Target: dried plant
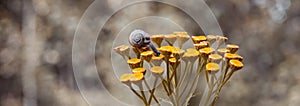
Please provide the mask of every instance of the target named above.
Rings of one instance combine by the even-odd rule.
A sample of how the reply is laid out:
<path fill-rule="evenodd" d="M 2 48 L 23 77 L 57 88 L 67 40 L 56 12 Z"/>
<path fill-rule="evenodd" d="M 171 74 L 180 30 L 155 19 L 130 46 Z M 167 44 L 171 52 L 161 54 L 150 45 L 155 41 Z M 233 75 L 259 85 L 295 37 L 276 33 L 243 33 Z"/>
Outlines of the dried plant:
<path fill-rule="evenodd" d="M 224 48 L 219 48 L 223 46 L 228 39 L 227 37 L 213 35 L 201 36 L 193 36 L 191 37 L 185 32 L 174 32 L 174 34 L 162 35 L 157 35 L 151 36 L 151 40 L 156 43 L 159 48 L 156 49 L 162 53 L 158 56 L 155 56 L 149 48 L 139 47 L 132 47 L 131 49 L 135 52 L 136 56 L 129 56 L 128 46 L 123 45 L 115 48 L 115 51 L 121 55 L 127 62 L 132 71 L 132 73 L 125 74 L 120 77 L 120 81 L 130 88 L 135 95 L 142 100 L 145 106 L 149 106 L 152 104 L 160 105 L 161 102 L 166 101 L 175 106 L 186 106 L 194 95 L 202 94 L 202 97 L 200 101 L 200 105 L 205 106 L 213 106 L 216 102 L 222 89 L 235 72 L 243 67 L 243 62 L 242 64 L 243 57 L 237 54 L 235 54 L 239 48 L 239 46 L 233 44 L 229 44 Z M 205 78 L 205 86 L 200 86 L 206 88 L 202 93 L 195 89 L 199 83 L 198 80 L 202 73 Z M 188 41 L 191 38 L 194 44 L 194 48 L 189 48 L 184 51 L 181 49 L 184 43 Z M 145 74 L 150 74 L 155 77 L 151 82 L 152 86 L 147 82 L 149 81 Z M 151 68 L 147 70 L 144 66 L 148 64 Z M 154 92 L 158 90 L 165 92 L 164 94 Z M 140 90 L 133 89 L 133 85 L 137 86 Z M 161 45 L 164 40 L 169 45 Z M 216 43 L 217 47 L 213 48 L 210 46 Z M 178 41 L 178 46 L 174 45 L 176 40 Z M 162 65 L 163 62 L 166 65 Z M 195 65 L 196 69 L 193 69 Z"/>

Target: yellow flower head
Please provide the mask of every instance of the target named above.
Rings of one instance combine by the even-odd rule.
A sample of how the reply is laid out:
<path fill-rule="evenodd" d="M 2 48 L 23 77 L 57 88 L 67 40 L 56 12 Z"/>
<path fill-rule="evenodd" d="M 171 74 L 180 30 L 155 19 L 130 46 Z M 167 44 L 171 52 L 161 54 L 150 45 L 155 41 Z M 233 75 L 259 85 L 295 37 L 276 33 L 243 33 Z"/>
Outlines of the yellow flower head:
<path fill-rule="evenodd" d="M 178 60 L 175 58 L 171 58 L 169 59 L 170 65 L 174 68 L 172 69 L 176 69 L 178 65 L 179 63 L 180 65 L 180 60 Z"/>
<path fill-rule="evenodd" d="M 203 49 L 201 48 L 209 47 L 209 42 L 207 41 L 202 41 L 202 42 L 195 44 L 194 45 L 195 49 L 198 50 Z"/>
<path fill-rule="evenodd" d="M 226 48 L 221 48 L 217 50 L 218 54 L 222 55 L 222 57 L 225 53 L 229 53 L 229 50 Z"/>
<path fill-rule="evenodd" d="M 142 81 L 144 78 L 144 74 L 142 73 L 136 72 L 138 73 L 134 73 L 133 75 L 133 79 L 131 79 L 131 82 L 136 83 Z"/>
<path fill-rule="evenodd" d="M 209 61 L 213 62 L 218 63 L 222 60 L 222 56 L 218 54 L 210 54 L 208 58 Z"/>
<path fill-rule="evenodd" d="M 169 44 L 173 45 L 177 38 L 177 35 L 173 34 L 168 34 L 170 35 L 165 35 L 165 39 Z"/>
<path fill-rule="evenodd" d="M 186 33 L 188 32 L 174 32 L 175 35 L 177 35 L 178 42 L 179 46 L 180 49 L 184 43 L 189 40 L 190 36 Z"/>
<path fill-rule="evenodd" d="M 193 39 L 194 44 L 201 43 L 199 42 L 206 41 L 207 40 L 205 36 L 192 36 L 192 41 Z"/>
<path fill-rule="evenodd" d="M 237 54 L 227 53 L 225 53 L 225 58 L 229 60 L 234 59 L 238 59 L 236 60 L 242 61 L 243 59 L 243 57 Z"/>
<path fill-rule="evenodd" d="M 141 68 L 136 68 L 131 71 L 134 73 L 141 73 L 145 74 L 146 70 L 147 69 L 143 68 L 139 67 Z"/>
<path fill-rule="evenodd" d="M 206 71 L 210 73 L 215 73 L 219 71 L 220 67 L 218 64 L 214 63 L 210 62 L 212 63 L 207 63 L 206 66 Z"/>
<path fill-rule="evenodd" d="M 182 57 L 184 53 L 184 50 L 180 49 L 181 48 L 174 47 L 172 53 L 173 56 L 177 59 L 178 59 Z"/>
<path fill-rule="evenodd" d="M 160 47 L 162 42 L 164 38 L 164 35 L 152 35 L 151 38 L 151 40 L 157 44 L 158 46 L 159 47 Z"/>
<path fill-rule="evenodd" d="M 151 64 L 152 63 L 156 66 L 160 66 L 164 58 L 164 55 L 160 54 L 159 56 L 155 56 L 153 55 L 151 60 Z"/>
<path fill-rule="evenodd" d="M 175 35 L 188 35 L 188 33 L 186 32 L 174 32 Z"/>
<path fill-rule="evenodd" d="M 114 50 L 115 51 L 122 56 L 129 56 L 129 54 L 130 50 L 128 46 L 122 45 L 121 46 L 115 47 Z"/>
<path fill-rule="evenodd" d="M 161 75 L 164 71 L 165 70 L 161 67 L 159 66 L 155 66 L 151 68 L 150 71 L 155 75 Z"/>
<path fill-rule="evenodd" d="M 124 74 L 120 77 L 119 81 L 120 79 L 120 82 L 127 84 L 129 84 L 132 78 L 133 78 L 133 74 Z"/>
<path fill-rule="evenodd" d="M 208 35 L 206 36 L 207 40 L 208 41 L 212 44 L 217 40 L 217 36 L 213 35 Z"/>
<path fill-rule="evenodd" d="M 171 55 L 174 48 L 173 46 L 163 46 L 159 48 L 159 49 L 164 56 L 170 56 Z"/>
<path fill-rule="evenodd" d="M 227 37 L 223 36 L 217 36 L 217 40 L 222 41 L 220 42 L 225 42 L 229 39 Z"/>
<path fill-rule="evenodd" d="M 243 67 L 243 63 L 241 61 L 234 59 L 233 59 L 229 61 L 230 66 L 232 70 L 236 71 L 242 69 Z"/>
<path fill-rule="evenodd" d="M 200 53 L 198 53 L 200 52 L 195 49 L 187 49 L 187 51 L 188 52 L 184 53 L 183 58 L 182 56 L 183 61 L 188 62 L 188 61 L 193 62 L 198 58 Z"/>
<path fill-rule="evenodd" d="M 131 69 L 133 69 L 137 68 L 141 66 L 141 59 L 133 58 L 134 59 L 129 59 L 127 62 Z"/>
<path fill-rule="evenodd" d="M 141 55 L 142 59 L 148 61 L 146 62 L 150 62 L 150 61 L 153 55 L 153 51 L 144 51 L 146 52 L 142 52 Z"/>
<path fill-rule="evenodd" d="M 212 54 L 215 50 L 215 49 L 208 47 L 204 48 L 203 48 L 199 50 L 201 56 L 207 58 L 208 56 L 208 55 Z"/>
<path fill-rule="evenodd" d="M 229 44 L 225 47 L 231 52 L 229 53 L 235 53 L 239 48 L 239 46 L 234 44 Z"/>

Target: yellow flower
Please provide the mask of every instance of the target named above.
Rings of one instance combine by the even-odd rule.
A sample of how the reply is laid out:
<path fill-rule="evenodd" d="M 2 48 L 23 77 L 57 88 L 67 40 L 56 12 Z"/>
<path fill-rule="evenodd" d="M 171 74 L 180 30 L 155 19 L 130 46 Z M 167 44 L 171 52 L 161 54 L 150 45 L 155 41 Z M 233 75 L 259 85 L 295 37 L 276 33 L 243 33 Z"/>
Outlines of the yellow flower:
<path fill-rule="evenodd" d="M 221 48 L 217 50 L 218 54 L 220 54 L 222 57 L 225 53 L 229 53 L 229 50 L 226 48 Z"/>
<path fill-rule="evenodd" d="M 141 73 L 145 74 L 146 70 L 145 68 L 136 68 L 131 71 L 134 73 Z"/>
<path fill-rule="evenodd" d="M 159 49 L 164 56 L 170 56 L 171 55 L 174 48 L 173 46 L 163 46 L 159 48 Z"/>
<path fill-rule="evenodd" d="M 179 48 L 182 48 L 182 46 L 185 42 L 189 40 L 190 36 L 186 33 L 188 32 L 174 32 L 175 35 L 177 35 L 178 42 L 179 46 Z"/>
<path fill-rule="evenodd" d="M 150 61 L 153 55 L 153 51 L 144 51 L 146 52 L 142 52 L 141 55 L 142 59 L 148 61 L 146 62 L 150 62 Z"/>
<path fill-rule="evenodd" d="M 220 67 L 218 64 L 211 62 L 212 63 L 207 63 L 206 66 L 206 71 L 210 73 L 215 73 L 219 71 Z"/>
<path fill-rule="evenodd" d="M 178 37 L 174 34 L 168 34 L 170 35 L 165 35 L 165 40 L 171 45 L 173 45 L 177 38 Z"/>
<path fill-rule="evenodd" d="M 218 44 L 217 45 L 217 49 L 222 45 L 228 40 L 228 38 L 223 36 L 218 36 L 217 34 L 217 38 Z"/>
<path fill-rule="evenodd" d="M 229 39 L 227 37 L 221 36 L 217 36 L 217 40 L 218 40 L 222 42 L 225 42 Z"/>
<path fill-rule="evenodd" d="M 133 77 L 133 75 L 131 74 L 123 74 L 120 78 L 120 82 L 125 83 L 130 83 L 130 81 Z"/>
<path fill-rule="evenodd" d="M 178 65 L 179 63 L 180 65 L 180 60 L 178 60 L 175 58 L 171 58 L 170 57 L 169 62 L 173 69 L 176 69 Z"/>
<path fill-rule="evenodd" d="M 207 56 L 211 54 L 215 51 L 215 49 L 208 47 L 204 48 L 203 48 L 199 50 L 201 56 L 205 58 L 209 57 Z"/>
<path fill-rule="evenodd" d="M 174 47 L 172 51 L 172 55 L 177 59 L 181 58 L 183 56 L 184 52 L 185 51 L 179 48 L 175 47 Z"/>
<path fill-rule="evenodd" d="M 205 36 L 192 36 L 192 41 L 193 39 L 194 44 L 201 43 L 199 42 L 206 41 L 207 40 Z"/>
<path fill-rule="evenodd" d="M 209 47 L 209 42 L 207 41 L 202 41 L 202 42 L 195 44 L 194 45 L 195 49 L 198 50 L 203 49 L 201 48 Z"/>
<path fill-rule="evenodd" d="M 151 38 L 151 40 L 157 44 L 159 48 L 160 46 L 161 48 L 161 44 L 164 38 L 164 35 L 152 35 Z"/>
<path fill-rule="evenodd" d="M 129 56 L 129 54 L 130 50 L 128 46 L 122 45 L 121 46 L 115 47 L 114 50 L 115 51 L 122 56 Z"/>
<path fill-rule="evenodd" d="M 233 71 L 235 71 L 239 70 L 243 68 L 243 63 L 242 62 L 238 60 L 233 59 L 229 61 L 230 66 Z"/>
<path fill-rule="evenodd" d="M 150 71 L 155 75 L 161 75 L 164 71 L 165 70 L 161 67 L 159 66 L 155 66 L 151 68 Z"/>
<path fill-rule="evenodd" d="M 188 33 L 186 32 L 174 32 L 175 35 L 188 35 Z"/>
<path fill-rule="evenodd" d="M 198 51 L 195 49 L 187 49 L 187 50 L 186 54 L 185 52 L 182 58 L 183 61 L 188 62 L 188 61 L 193 62 L 199 57 L 199 51 Z"/>
<path fill-rule="evenodd" d="M 208 60 L 212 62 L 218 63 L 222 60 L 222 56 L 218 54 L 211 54 L 210 56 L 209 54 Z"/>
<path fill-rule="evenodd" d="M 151 63 L 152 63 L 156 66 L 160 66 L 163 60 L 164 56 L 165 55 L 160 54 L 159 56 L 152 56 Z"/>
<path fill-rule="evenodd" d="M 133 74 L 133 79 L 131 79 L 131 82 L 136 83 L 137 83 L 143 80 L 144 78 L 144 77 L 143 73 L 140 73 L 138 72 Z"/>
<path fill-rule="evenodd" d="M 225 58 L 229 60 L 234 59 L 238 59 L 236 60 L 242 61 L 243 59 L 243 57 L 237 54 L 227 53 L 225 54 Z"/>
<path fill-rule="evenodd" d="M 209 40 L 210 44 L 212 44 L 217 40 L 217 36 L 213 35 L 207 35 L 206 37 L 208 42 Z"/>
<path fill-rule="evenodd" d="M 229 53 L 235 53 L 239 48 L 239 46 L 234 44 L 229 44 L 225 47 L 231 52 Z"/>
<path fill-rule="evenodd" d="M 189 48 L 185 51 L 190 52 L 199 52 L 199 51 L 193 48 Z"/>
<path fill-rule="evenodd" d="M 137 68 L 141 66 L 141 59 L 133 58 L 134 59 L 129 59 L 127 62 L 131 69 L 133 69 Z"/>

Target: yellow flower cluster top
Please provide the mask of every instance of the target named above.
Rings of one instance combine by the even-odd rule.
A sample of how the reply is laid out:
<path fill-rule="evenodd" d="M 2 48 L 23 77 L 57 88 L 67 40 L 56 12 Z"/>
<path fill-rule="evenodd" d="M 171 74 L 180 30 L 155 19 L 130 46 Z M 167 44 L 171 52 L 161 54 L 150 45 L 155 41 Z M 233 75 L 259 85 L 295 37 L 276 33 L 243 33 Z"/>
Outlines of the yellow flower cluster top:
<path fill-rule="evenodd" d="M 187 32 L 175 32 L 172 34 L 166 34 L 168 35 L 160 34 L 151 36 L 151 42 L 157 45 L 157 49 L 162 53 L 158 56 L 155 56 L 152 50 L 146 47 L 141 47 L 139 48 L 131 46 L 131 47 L 123 45 L 114 48 L 115 52 L 121 55 L 126 61 L 132 72 L 125 74 L 120 77 L 120 81 L 131 88 L 132 84 L 139 86 L 142 90 L 145 84 L 149 91 L 149 98 L 142 92 L 139 93 L 133 89 L 131 89 L 143 102 L 147 106 L 153 103 L 154 101 L 159 104 L 161 101 L 157 97 L 154 91 L 159 88 L 150 88 L 147 82 L 146 74 L 150 74 L 154 75 L 156 79 L 154 84 L 157 85 L 161 84 L 162 85 L 161 89 L 165 91 L 167 96 L 171 97 L 170 101 L 173 105 L 178 106 L 187 105 L 189 100 L 194 93 L 193 89 L 196 85 L 201 73 L 205 73 L 206 85 L 208 86 L 208 90 L 204 90 L 209 93 L 200 101 L 202 105 L 212 105 L 216 102 L 216 98 L 218 97 L 220 92 L 223 87 L 235 72 L 243 68 L 243 57 L 237 54 L 239 46 L 234 44 L 230 44 L 224 45 L 228 38 L 223 36 L 213 35 L 190 36 Z M 190 39 L 193 43 L 194 48 L 182 49 L 183 45 Z M 144 65 L 149 65 L 151 69 L 146 69 Z M 136 55 L 129 54 L 131 49 Z M 210 46 L 214 44 L 218 46 L 214 48 Z M 164 41 L 168 45 L 162 45 Z M 192 68 L 196 64 L 196 69 Z M 162 82 L 157 83 L 158 79 Z M 189 78 L 185 76 L 194 76 Z M 179 67 L 185 67 L 183 68 L 177 68 Z M 178 101 L 184 101 L 181 103 Z"/>

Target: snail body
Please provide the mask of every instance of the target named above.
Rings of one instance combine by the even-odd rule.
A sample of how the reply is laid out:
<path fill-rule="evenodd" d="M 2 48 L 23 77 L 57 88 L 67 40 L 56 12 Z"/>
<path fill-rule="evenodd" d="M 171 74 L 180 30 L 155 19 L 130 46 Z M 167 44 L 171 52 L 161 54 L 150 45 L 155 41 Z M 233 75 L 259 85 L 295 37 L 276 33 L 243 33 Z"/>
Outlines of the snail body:
<path fill-rule="evenodd" d="M 160 53 L 154 46 L 151 42 L 150 38 L 150 34 L 149 34 L 142 30 L 138 29 L 137 29 L 133 31 L 132 31 L 129 37 L 129 42 L 132 46 L 140 48 L 143 47 L 147 47 L 147 48 L 152 50 L 153 51 L 155 56 L 159 56 L 160 54 Z"/>

